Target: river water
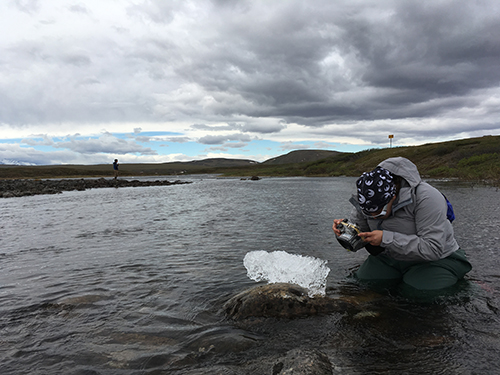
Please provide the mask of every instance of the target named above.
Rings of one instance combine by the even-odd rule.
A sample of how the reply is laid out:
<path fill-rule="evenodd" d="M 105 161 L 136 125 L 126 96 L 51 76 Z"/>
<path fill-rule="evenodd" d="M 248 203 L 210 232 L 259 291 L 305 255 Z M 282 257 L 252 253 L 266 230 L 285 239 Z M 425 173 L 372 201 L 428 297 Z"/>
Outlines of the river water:
<path fill-rule="evenodd" d="M 350 210 L 348 199 L 354 185 L 354 178 L 267 178 L 257 181 L 217 178 L 213 176 L 189 176 L 193 184 L 139 188 L 99 189 L 0 200 L 0 374 L 244 374 L 250 363 L 282 354 L 294 348 L 318 349 L 329 356 L 335 374 L 498 374 L 500 342 L 500 238 L 499 191 L 493 187 L 433 181 L 453 204 L 457 218 L 454 224 L 457 239 L 474 267 L 453 294 L 425 302 L 410 300 L 396 293 L 370 291 L 348 277 L 366 257 L 366 251 L 347 252 L 338 245 L 331 228 L 333 218 L 346 216 Z M 326 294 L 334 298 L 350 299 L 363 309 L 362 314 L 338 313 L 292 320 L 256 320 L 252 324 L 242 325 L 226 320 L 221 311 L 222 304 L 235 294 L 258 284 L 248 276 L 243 261 L 247 254 L 262 250 L 267 253 L 311 257 L 327 262 Z M 270 262 L 265 255 L 260 262 Z"/>

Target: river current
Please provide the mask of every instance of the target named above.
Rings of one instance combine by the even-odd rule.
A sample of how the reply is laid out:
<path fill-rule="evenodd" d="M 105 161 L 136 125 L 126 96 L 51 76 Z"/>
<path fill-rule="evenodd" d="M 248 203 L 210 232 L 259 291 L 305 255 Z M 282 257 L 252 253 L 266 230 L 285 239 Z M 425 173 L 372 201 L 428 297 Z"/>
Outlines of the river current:
<path fill-rule="evenodd" d="M 457 218 L 454 225 L 457 240 L 468 256 L 474 268 L 452 294 L 425 302 L 410 300 L 390 291 L 376 292 L 356 283 L 349 276 L 367 256 L 366 251 L 348 252 L 339 246 L 331 228 L 333 218 L 348 216 L 355 178 L 265 178 L 259 181 L 218 178 L 214 176 L 186 176 L 193 184 L 169 186 L 87 190 L 0 200 L 0 374 L 228 374 L 262 358 L 277 356 L 295 348 L 317 349 L 326 354 L 333 365 L 334 374 L 498 374 L 500 346 L 500 217 L 498 213 L 500 193 L 495 187 L 453 182 L 429 181 L 444 193 L 453 204 Z M 305 269 L 311 257 L 327 263 L 326 294 L 334 298 L 349 299 L 363 308 L 359 314 L 337 313 L 291 320 L 264 319 L 242 326 L 225 319 L 220 307 L 233 295 L 259 284 L 248 276 L 243 260 L 250 253 L 265 266 L 273 254 L 291 254 L 295 262 L 303 256 Z"/>

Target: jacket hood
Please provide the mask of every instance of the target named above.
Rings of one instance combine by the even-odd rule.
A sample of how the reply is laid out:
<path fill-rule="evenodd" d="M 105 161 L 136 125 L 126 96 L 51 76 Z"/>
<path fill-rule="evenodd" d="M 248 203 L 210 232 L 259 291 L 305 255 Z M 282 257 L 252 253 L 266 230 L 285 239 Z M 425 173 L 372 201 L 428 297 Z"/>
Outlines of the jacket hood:
<path fill-rule="evenodd" d="M 421 182 L 421 178 L 417 168 L 411 161 L 405 158 L 401 157 L 394 157 L 385 160 L 379 164 L 379 166 L 389 171 L 395 175 L 399 176 L 405 179 L 413 189 Z"/>

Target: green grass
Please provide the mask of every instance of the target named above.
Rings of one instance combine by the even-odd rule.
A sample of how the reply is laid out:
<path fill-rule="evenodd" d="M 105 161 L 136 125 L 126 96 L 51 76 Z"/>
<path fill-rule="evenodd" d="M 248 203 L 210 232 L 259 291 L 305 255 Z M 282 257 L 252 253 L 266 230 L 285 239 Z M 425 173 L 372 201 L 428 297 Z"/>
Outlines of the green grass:
<path fill-rule="evenodd" d="M 254 166 L 251 170 L 237 169 L 223 171 L 225 175 L 245 175 L 254 174 L 263 176 L 359 176 L 362 172 L 371 170 L 382 161 L 390 157 L 402 156 L 411 160 L 416 164 L 420 172 L 424 177 L 443 178 L 457 178 L 467 180 L 486 180 L 500 183 L 500 136 L 485 136 L 485 137 L 407 147 L 400 147 L 381 149 L 371 149 L 356 153 L 344 153 L 324 159 L 308 163 L 275 166 L 271 169 L 260 165 Z"/>

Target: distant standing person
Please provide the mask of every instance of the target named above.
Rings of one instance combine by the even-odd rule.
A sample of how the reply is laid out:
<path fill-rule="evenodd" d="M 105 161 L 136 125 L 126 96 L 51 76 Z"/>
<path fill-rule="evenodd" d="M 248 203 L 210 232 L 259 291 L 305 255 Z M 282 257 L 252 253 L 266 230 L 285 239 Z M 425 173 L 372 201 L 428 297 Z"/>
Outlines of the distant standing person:
<path fill-rule="evenodd" d="M 114 175 L 114 179 L 116 180 L 118 176 L 119 170 L 119 168 L 118 159 L 115 159 L 113 163 Z"/>

